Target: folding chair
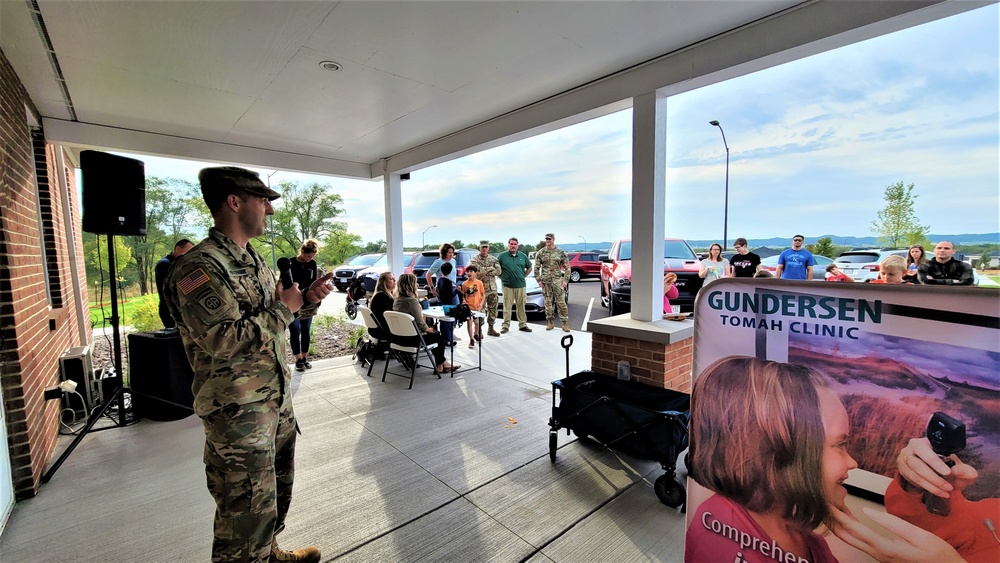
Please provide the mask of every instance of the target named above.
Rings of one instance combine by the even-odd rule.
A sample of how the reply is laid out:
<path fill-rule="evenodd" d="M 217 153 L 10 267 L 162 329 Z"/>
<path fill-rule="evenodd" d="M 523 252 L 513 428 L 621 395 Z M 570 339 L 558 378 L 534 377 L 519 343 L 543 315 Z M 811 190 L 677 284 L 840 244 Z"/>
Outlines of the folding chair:
<path fill-rule="evenodd" d="M 392 337 L 390 344 L 390 349 L 407 354 L 414 354 L 414 359 L 411 366 L 410 383 L 408 389 L 412 389 L 413 382 L 415 377 L 415 371 L 418 366 L 419 354 L 423 352 L 431 363 L 430 367 L 440 380 L 441 379 L 430 351 L 437 347 L 437 343 L 427 344 L 420 333 L 412 316 L 406 313 L 391 311 L 385 311 L 385 319 Z M 418 337 L 420 344 L 416 346 L 410 346 L 399 344 L 393 340 L 414 336 Z M 385 381 L 388 370 L 388 360 L 384 368 L 382 381 Z M 407 376 L 393 373 L 402 377 Z"/>
<path fill-rule="evenodd" d="M 357 310 L 361 315 L 369 333 L 364 337 L 375 341 L 375 350 L 381 355 L 384 350 L 390 349 L 389 331 L 381 326 L 377 319 L 368 307 L 358 305 Z M 370 363 L 367 376 L 371 377 L 372 370 L 374 363 L 374 356 Z M 372 331 L 377 331 L 374 333 L 381 336 L 373 335 Z M 386 361 L 388 364 L 388 357 Z"/>

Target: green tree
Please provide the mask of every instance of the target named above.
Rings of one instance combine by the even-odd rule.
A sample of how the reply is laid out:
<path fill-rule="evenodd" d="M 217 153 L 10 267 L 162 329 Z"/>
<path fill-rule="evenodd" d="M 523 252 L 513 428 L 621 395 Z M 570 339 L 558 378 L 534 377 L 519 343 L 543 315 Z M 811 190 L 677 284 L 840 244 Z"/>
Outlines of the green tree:
<path fill-rule="evenodd" d="M 832 258 L 836 256 L 837 249 L 830 237 L 823 237 L 817 241 L 814 245 L 808 245 L 812 248 L 808 249 L 814 254 Z"/>
<path fill-rule="evenodd" d="M 887 186 L 884 193 L 885 207 L 877 213 L 877 220 L 872 222 L 871 231 L 877 235 L 880 243 L 888 245 L 894 248 L 911 244 L 907 241 L 925 239 L 929 231 L 929 227 L 920 223 L 916 215 L 914 207 L 917 195 L 913 194 L 914 184 L 905 185 L 901 181 Z"/>
<path fill-rule="evenodd" d="M 364 246 L 361 250 L 361 252 L 369 254 L 378 253 L 384 253 L 387 249 L 387 245 L 386 241 L 380 239 L 380 240 L 374 242 L 370 242 L 364 245 Z"/>
<path fill-rule="evenodd" d="M 321 240 L 338 230 L 346 230 L 346 225 L 336 219 L 344 213 L 342 196 L 332 192 L 332 187 L 328 184 L 312 183 L 302 188 L 296 182 L 283 182 L 277 187 L 282 194 L 271 220 L 274 228 L 276 244 L 279 238 L 291 248 L 296 249 L 307 239 Z"/>

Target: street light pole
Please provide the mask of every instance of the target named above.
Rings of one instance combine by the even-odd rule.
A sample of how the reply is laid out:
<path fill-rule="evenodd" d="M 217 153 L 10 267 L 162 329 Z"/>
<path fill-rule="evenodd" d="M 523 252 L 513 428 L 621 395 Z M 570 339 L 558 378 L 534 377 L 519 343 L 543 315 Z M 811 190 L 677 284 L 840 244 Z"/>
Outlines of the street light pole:
<path fill-rule="evenodd" d="M 424 237 L 427 231 L 431 229 L 431 228 L 435 228 L 438 226 L 436 225 L 432 225 L 423 231 L 422 236 L 422 241 L 421 250 L 423 250 L 425 246 Z"/>
<path fill-rule="evenodd" d="M 584 250 L 586 253 L 587 249 L 587 240 L 582 235 L 578 235 L 578 238 L 581 238 L 584 242 L 585 247 Z"/>
<path fill-rule="evenodd" d="M 722 136 L 726 152 L 726 166 L 725 185 L 724 208 L 724 225 L 723 248 L 724 252 L 727 248 L 727 244 L 728 202 L 728 183 L 729 161 L 729 151 L 723 129 L 718 120 L 711 120 L 710 124 L 719 128 L 720 132 Z"/>

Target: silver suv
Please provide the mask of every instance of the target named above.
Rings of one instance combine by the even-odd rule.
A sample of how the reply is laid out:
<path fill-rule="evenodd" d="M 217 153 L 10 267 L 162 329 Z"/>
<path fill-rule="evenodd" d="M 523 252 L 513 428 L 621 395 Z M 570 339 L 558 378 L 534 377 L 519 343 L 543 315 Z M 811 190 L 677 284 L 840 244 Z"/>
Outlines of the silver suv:
<path fill-rule="evenodd" d="M 834 262 L 842 273 L 852 277 L 857 282 L 869 282 L 879 278 L 879 265 L 886 258 L 892 255 L 897 255 L 905 258 L 907 253 L 906 249 L 890 249 L 884 250 L 872 249 L 870 250 L 854 250 L 844 252 L 837 257 Z"/>

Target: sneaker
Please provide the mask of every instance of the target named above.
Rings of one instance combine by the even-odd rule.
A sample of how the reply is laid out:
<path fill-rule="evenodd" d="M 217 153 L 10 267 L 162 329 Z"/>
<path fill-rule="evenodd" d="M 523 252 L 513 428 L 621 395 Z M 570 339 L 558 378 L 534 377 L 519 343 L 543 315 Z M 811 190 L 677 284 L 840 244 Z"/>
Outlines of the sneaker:
<path fill-rule="evenodd" d="M 482 339 L 482 335 L 480 334 L 476 334 L 475 336 L 475 340 L 477 341 L 481 341 Z"/>
<path fill-rule="evenodd" d="M 468 348 L 473 349 L 475 348 L 475 340 L 471 341 L 470 342 Z"/>
<path fill-rule="evenodd" d="M 306 370 L 307 369 L 312 369 L 313 366 L 312 365 L 308 360 L 309 359 L 303 359 L 303 364 Z"/>
<path fill-rule="evenodd" d="M 281 561 L 304 562 L 309 563 L 318 563 L 321 558 L 321 552 L 316 546 L 310 546 L 292 551 L 287 551 L 280 548 L 277 543 L 276 539 L 272 539 L 270 562 Z"/>
<path fill-rule="evenodd" d="M 526 326 L 523 326 L 519 328 L 520 331 L 525 332 L 532 332 L 532 330 L 530 327 Z"/>
<path fill-rule="evenodd" d="M 296 371 L 301 372 L 303 372 L 305 369 L 304 361 L 301 359 L 297 359 L 296 362 L 295 367 Z"/>

